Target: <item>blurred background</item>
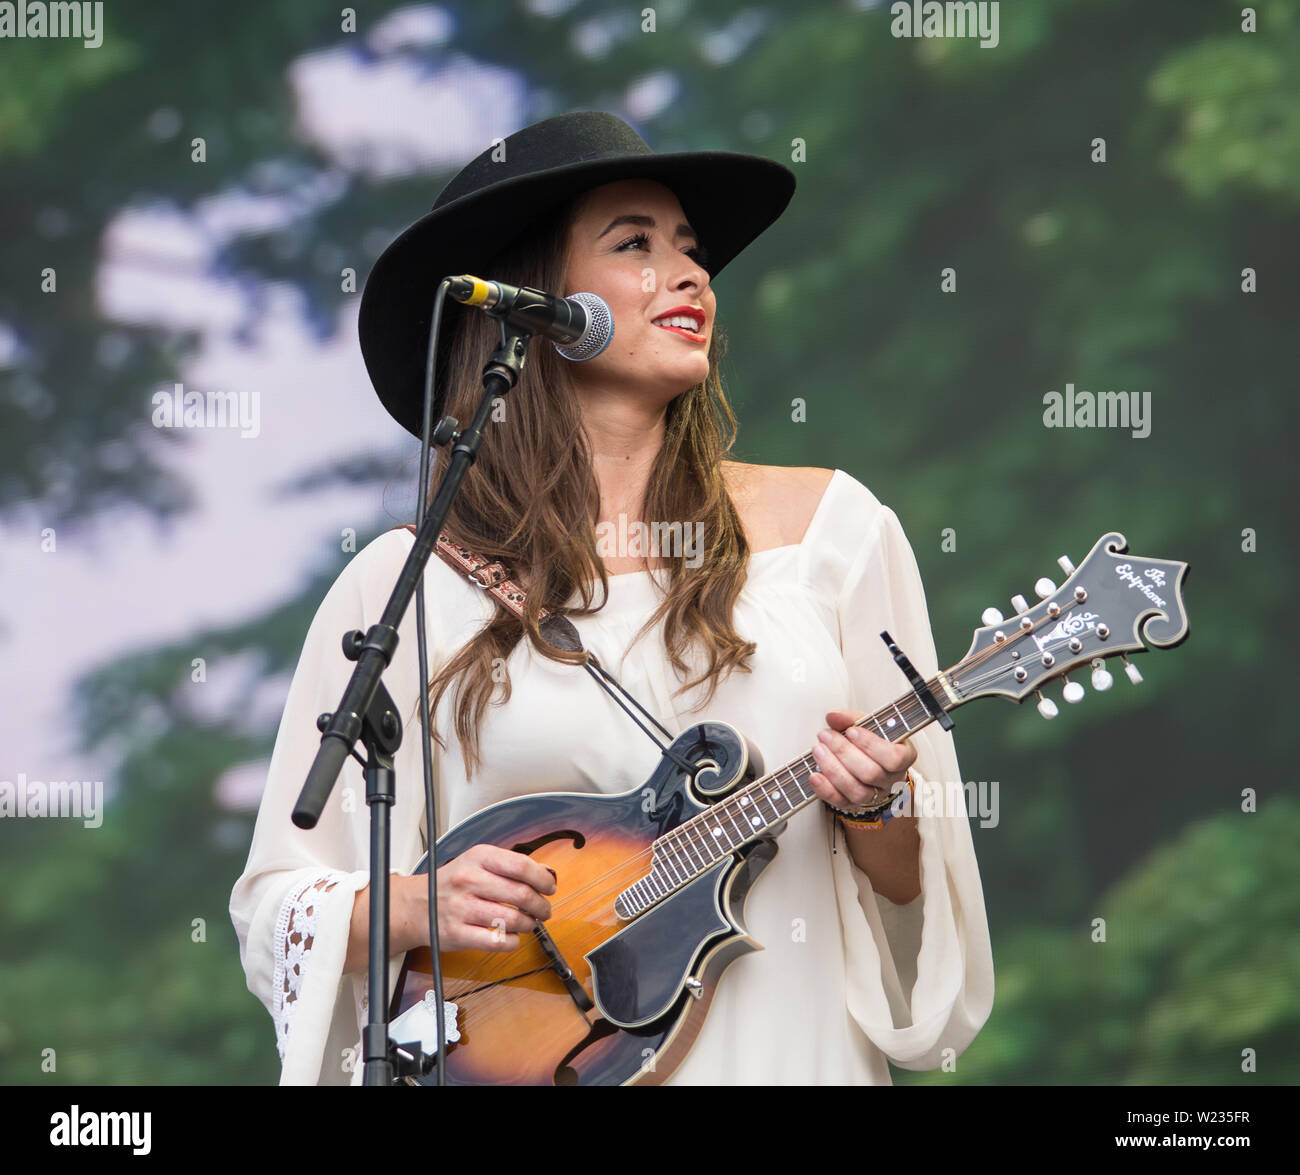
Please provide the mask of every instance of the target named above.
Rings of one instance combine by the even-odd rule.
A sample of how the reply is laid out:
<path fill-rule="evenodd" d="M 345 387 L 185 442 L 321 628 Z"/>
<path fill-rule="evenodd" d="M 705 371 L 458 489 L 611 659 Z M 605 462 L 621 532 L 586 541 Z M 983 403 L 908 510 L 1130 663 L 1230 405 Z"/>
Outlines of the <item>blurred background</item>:
<path fill-rule="evenodd" d="M 764 153 L 795 168 L 800 186 L 786 215 L 718 279 L 719 317 L 731 340 L 723 377 L 741 421 L 738 460 L 846 469 L 897 511 L 918 554 L 942 664 L 961 657 L 985 606 L 1000 606 L 1116 528 L 1139 554 L 1190 561 L 1188 644 L 1137 662 L 1144 674 L 1044 721 L 1032 709 L 985 703 L 958 711 L 955 736 L 965 778 L 999 783 L 997 824 L 972 823 L 993 939 L 997 992 L 991 1019 L 952 1073 L 894 1073 L 898 1083 L 1271 1084 L 1300 1080 L 1300 903 L 1295 721 L 1281 712 L 1296 525 L 1291 501 L 1300 234 L 1300 5 L 1232 1 L 1018 0 L 1000 4 L 998 40 L 894 37 L 888 3 L 671 0 L 651 7 L 598 0 L 355 5 L 355 16 L 319 0 L 230 0 L 219 5 L 105 4 L 101 46 L 66 40 L 0 40 L 0 528 L 1 780 L 104 780 L 103 821 L 0 819 L 0 1080 L 9 1083 L 273 1083 L 280 1073 L 271 1019 L 246 988 L 226 904 L 243 864 L 282 703 L 311 615 L 355 549 L 413 516 L 417 449 L 374 398 L 355 342 L 358 293 L 375 257 L 468 159 L 531 121 L 577 108 L 619 113 L 657 150 L 718 149 Z M 1046 428 L 1043 396 L 1066 387 L 1149 395 L 1149 436 L 1121 428 Z M 256 428 L 160 428 L 153 397 L 183 389 L 257 397 Z"/>

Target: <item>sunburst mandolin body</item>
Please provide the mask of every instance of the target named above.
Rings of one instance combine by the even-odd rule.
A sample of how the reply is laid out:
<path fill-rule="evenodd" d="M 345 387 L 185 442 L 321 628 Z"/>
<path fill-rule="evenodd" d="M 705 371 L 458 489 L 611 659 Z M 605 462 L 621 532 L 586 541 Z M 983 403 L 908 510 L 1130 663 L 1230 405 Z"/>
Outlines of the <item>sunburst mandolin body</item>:
<path fill-rule="evenodd" d="M 488 843 L 526 854 L 556 873 L 551 917 L 537 933 L 521 935 L 518 950 L 442 952 L 444 998 L 456 1004 L 458 1040 L 446 1049 L 447 1085 L 589 1085 L 662 1083 L 678 1067 L 700 1031 L 722 971 L 738 957 L 760 947 L 745 932 L 741 910 L 751 884 L 777 851 L 771 838 L 739 847 L 634 917 L 620 916 L 614 905 L 621 892 L 654 872 L 654 842 L 762 773 L 758 751 L 728 724 L 707 721 L 677 737 L 672 749 L 695 768 L 690 772 L 665 757 L 646 785 L 618 795 L 549 793 L 508 800 L 478 812 L 438 841 L 437 860 L 444 864 L 477 843 Z M 426 947 L 406 955 L 390 1014 L 395 1018 L 432 990 L 430 951 Z M 436 1084 L 436 1072 L 417 1083 Z M 416 872 L 427 873 L 427 855 Z"/>

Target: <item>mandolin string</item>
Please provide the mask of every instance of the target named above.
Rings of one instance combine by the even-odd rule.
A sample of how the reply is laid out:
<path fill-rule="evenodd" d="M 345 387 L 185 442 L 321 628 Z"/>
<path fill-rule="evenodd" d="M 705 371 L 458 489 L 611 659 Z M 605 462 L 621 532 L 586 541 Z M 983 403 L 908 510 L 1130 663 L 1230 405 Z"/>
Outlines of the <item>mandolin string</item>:
<path fill-rule="evenodd" d="M 715 809 L 707 809 L 664 834 L 649 846 L 593 878 L 552 908 L 552 918 L 563 909 L 568 919 L 574 920 L 597 905 L 603 903 L 615 892 L 621 892 L 626 886 L 605 884 L 612 878 L 634 868 L 638 873 L 638 879 L 644 875 L 640 872 L 648 860 L 653 870 L 654 846 L 670 837 L 677 837 L 681 843 L 677 846 L 668 846 L 690 865 L 690 857 L 683 857 L 681 844 L 688 846 L 694 842 L 682 836 L 684 830 L 694 831 L 707 825 L 709 815 L 717 816 Z M 796 782 L 802 783 L 801 772 L 814 767 L 806 755 L 752 784 L 747 790 L 747 794 L 758 794 L 776 810 L 770 798 L 774 793 L 788 786 L 777 778 L 788 771 Z M 491 978 L 491 971 L 497 970 L 509 972 L 517 969 L 517 965 L 509 965 L 509 961 L 517 954 L 523 953 L 522 949 L 508 953 L 500 952 L 482 952 L 485 963 L 462 976 L 459 987 L 472 988 Z M 1019 629 L 1011 641 L 992 646 L 953 667 L 948 673 L 955 674 L 980 664 L 995 654 L 1004 650 L 1016 641 L 1030 634 L 1038 625 Z M 999 670 L 974 682 L 980 684 L 1015 671 L 1013 667 Z M 602 925 L 590 941 L 598 943 L 610 928 Z M 876 720 L 876 715 L 870 715 L 854 724 L 862 727 L 866 722 Z M 575 908 L 570 907 L 581 896 L 585 897 L 583 904 Z M 1048 648 L 1055 648 L 1069 640 L 1066 636 Z M 702 875 L 714 862 L 710 861 L 696 876 Z M 1039 624 L 1043 624 L 1057 617 L 1045 617 Z M 923 728 L 918 726 L 909 730 L 909 734 Z M 732 822 L 738 830 L 742 827 L 732 818 Z M 667 879 L 673 880 L 669 874 L 663 873 Z M 875 713 L 881 715 L 887 707 Z M 686 885 L 695 877 L 688 877 Z M 890 704 L 897 709 L 898 702 Z M 670 893 L 679 887 L 675 884 Z M 933 679 L 929 684 L 933 687 Z"/>
<path fill-rule="evenodd" d="M 634 881 L 646 875 L 645 865 L 653 862 L 653 848 L 657 841 L 638 853 L 592 879 L 553 907 L 552 918 L 562 910 L 568 920 L 577 921 L 585 914 L 597 906 L 608 908 L 608 898 L 626 888 L 621 877 L 614 885 L 600 884 L 619 874 L 628 875 L 628 866 L 634 866 Z M 522 945 L 520 949 L 507 954 L 493 953 L 486 956 L 483 964 L 466 973 L 458 990 L 471 989 L 492 977 L 492 972 L 502 972 L 508 975 L 519 970 L 522 964 L 515 961 L 517 955 L 526 953 Z M 760 795 L 777 812 L 771 796 L 789 787 L 789 782 L 776 777 L 786 772 L 793 773 L 796 782 L 802 782 L 800 771 L 804 776 L 816 766 L 806 756 L 787 765 L 778 772 L 752 784 L 750 794 Z M 566 946 L 586 947 L 588 943 L 594 947 L 617 931 L 617 925 L 596 924 L 594 931 L 578 939 L 566 941 Z M 707 825 L 709 817 L 717 818 L 716 809 L 708 809 L 670 831 L 669 835 Z M 708 862 L 705 868 L 682 884 L 687 884 L 724 859 L 725 855 Z M 747 826 L 743 827 L 733 819 L 732 823 L 743 835 L 742 844 L 750 838 L 751 833 Z M 533 959 L 546 962 L 540 952 L 529 951 Z M 587 899 L 575 908 L 573 904 L 580 897 Z M 665 871 L 661 871 L 666 880 L 672 880 L 671 875 Z M 674 850 L 689 863 L 679 847 Z M 473 994 L 487 996 L 488 991 Z"/>
<path fill-rule="evenodd" d="M 618 874 L 625 874 L 629 866 L 633 866 L 640 877 L 648 853 L 653 863 L 653 844 L 650 848 L 641 850 L 635 857 L 630 858 L 595 878 L 569 895 L 553 909 L 552 917 L 558 910 L 563 910 L 570 919 L 576 920 L 578 916 L 587 912 L 595 905 L 604 903 L 618 886 L 593 889 L 603 881 L 607 881 Z M 493 966 L 476 968 L 463 978 L 457 990 L 468 988 L 472 991 L 476 983 L 491 978 L 490 971 L 510 972 L 517 969 L 517 965 L 511 965 L 515 956 L 523 952 L 515 951 L 508 954 L 494 953 L 486 954 L 484 962 L 490 962 Z M 786 766 L 774 775 L 758 781 L 752 786 L 756 793 L 771 804 L 771 795 L 787 786 L 776 777 L 788 771 L 794 776 L 796 781 L 801 782 L 800 773 L 815 768 L 815 764 L 808 763 L 808 759 L 806 755 L 801 760 Z M 689 829 L 693 822 L 704 824 L 709 816 L 716 816 L 716 810 L 707 810 L 698 816 L 670 831 L 663 839 L 675 834 L 678 838 L 679 844 L 667 846 L 688 864 L 694 865 L 683 850 L 692 844 L 689 837 L 682 837 L 683 830 Z M 600 925 L 593 934 L 578 940 L 579 949 L 589 943 L 595 945 L 614 932 L 608 925 Z M 977 664 L 991 654 L 987 651 L 956 667 L 961 668 Z M 588 898 L 581 906 L 571 908 L 580 895 Z M 729 817 L 738 831 L 742 828 L 731 814 Z M 672 881 L 671 875 L 664 872 L 665 878 Z M 710 861 L 706 866 L 706 870 L 714 864 Z M 487 992 L 479 993 L 475 991 L 475 995 L 487 995 Z M 1021 636 L 1030 630 L 1021 630 Z M 688 876 L 687 883 L 695 878 Z M 1000 646 L 991 652 L 999 651 Z M 697 855 L 703 856 L 697 849 Z M 774 813 L 777 809 L 772 804 Z M 855 725 L 862 725 L 861 721 Z"/>
<path fill-rule="evenodd" d="M 697 843 L 709 843 L 706 839 L 692 840 L 689 834 L 697 832 L 709 823 L 709 817 L 716 817 L 716 809 L 710 808 L 661 835 L 649 848 L 640 850 L 634 856 L 616 864 L 604 873 L 596 876 L 552 908 L 552 917 L 562 910 L 571 916 L 581 913 L 590 908 L 591 901 L 576 909 L 570 909 L 571 904 L 593 887 L 624 871 L 631 865 L 640 870 L 649 852 L 653 861 L 653 846 L 675 838 L 677 844 L 665 843 L 662 847 L 673 852 L 690 866 L 696 867 L 684 851 Z M 796 782 L 802 782 L 800 772 L 815 768 L 815 762 L 809 763 L 809 757 L 806 753 L 802 758 L 795 760 L 751 785 L 747 793 L 758 795 L 777 811 L 771 797 L 789 785 L 778 777 L 789 772 Z M 978 664 L 1006 646 L 1000 645 L 978 654 L 948 672 L 956 672 Z M 877 715 L 885 713 L 884 709 L 853 724 L 860 727 L 871 721 L 877 721 Z M 608 890 L 591 895 L 598 901 L 608 897 Z M 1029 630 L 1020 630 L 1018 636 L 1026 635 Z M 706 865 L 706 869 L 714 863 L 711 859 Z M 1002 669 L 999 673 L 1010 672 Z M 697 852 L 702 859 L 704 854 Z M 933 687 L 933 679 L 929 684 Z"/>
<path fill-rule="evenodd" d="M 648 858 L 652 865 L 654 845 L 675 836 L 679 842 L 675 845 L 669 844 L 665 846 L 693 868 L 694 864 L 684 850 L 695 843 L 687 836 L 682 835 L 708 823 L 708 817 L 717 817 L 716 809 L 707 809 L 701 813 L 660 837 L 648 847 L 594 878 L 565 898 L 552 909 L 552 917 L 562 909 L 570 920 L 575 920 L 594 906 L 605 902 L 615 890 L 625 888 L 621 886 L 593 888 L 620 874 L 625 874 L 629 868 L 635 868 L 639 879 Z M 771 800 L 771 796 L 789 785 L 776 778 L 789 771 L 796 782 L 803 782 L 800 773 L 815 768 L 815 763 L 810 764 L 806 755 L 801 759 L 787 765 L 774 774 L 752 784 L 749 794 L 758 794 L 777 811 Z M 481 966 L 474 969 L 462 978 L 459 988 L 467 987 L 471 989 L 478 983 L 491 978 L 490 972 L 499 970 L 507 973 L 518 968 L 509 964 L 519 951 L 513 951 L 507 954 L 496 952 L 484 952 L 484 962 L 493 965 L 489 967 Z M 992 647 L 960 664 L 948 672 L 954 673 L 976 665 L 1007 646 L 1004 644 Z M 579 941 L 584 944 L 589 941 L 596 945 L 603 937 L 608 937 L 609 926 L 600 926 L 595 935 Z M 686 884 L 706 871 L 714 863 L 711 859 L 700 872 L 687 878 L 686 882 L 674 884 L 671 892 L 675 891 L 679 884 Z M 1020 629 L 1013 641 L 1026 635 L 1033 629 Z M 982 680 L 991 679 L 1011 671 L 1003 669 Z M 586 898 L 582 905 L 572 909 L 574 902 L 580 897 Z M 738 832 L 742 826 L 735 820 L 734 815 L 728 815 Z M 876 717 L 872 715 L 854 724 L 860 726 Z M 660 871 L 666 880 L 673 881 L 670 872 Z M 703 854 L 696 850 L 696 855 L 703 858 Z"/>
<path fill-rule="evenodd" d="M 486 1016 L 498 1014 L 511 1005 L 536 993 L 526 988 L 496 986 L 480 991 L 473 991 L 473 980 L 465 979 L 458 987 L 458 991 L 468 987 L 472 994 L 465 995 L 465 1026 Z M 602 880 L 623 872 L 627 864 L 636 864 L 639 869 L 649 853 L 652 857 L 654 845 L 589 882 L 566 898 L 556 909 L 564 908 L 571 919 L 610 897 L 611 890 L 607 889 L 588 895 L 592 898 L 574 911 L 568 909 L 579 895 L 589 891 Z M 578 951 L 585 955 L 588 948 L 597 946 L 618 929 L 607 926 L 596 926 L 593 931 L 574 939 L 566 938 L 565 947 L 571 952 Z M 786 786 L 774 777 L 788 771 L 793 774 L 811 767 L 805 755 L 800 761 L 787 765 L 774 775 L 755 782 L 754 786 L 769 802 L 773 783 L 777 785 L 777 790 Z M 1007 646 L 1000 644 L 956 666 L 951 672 L 961 671 L 981 663 Z M 704 822 L 711 810 L 707 810 L 665 835 L 681 832 L 695 821 Z M 979 683 L 1010 673 L 1014 669 L 1002 669 L 979 679 Z M 1068 641 L 1067 637 L 1046 647 L 1055 648 Z M 544 965 L 545 959 L 538 950 L 533 957 Z M 1033 629 L 1022 629 L 1015 640 L 1028 634 Z M 503 961 L 523 952 L 518 951 L 504 957 Z M 875 716 L 869 716 L 854 725 L 870 720 Z M 502 957 L 496 956 L 493 962 Z"/>
<path fill-rule="evenodd" d="M 607 907 L 608 899 L 625 887 L 620 884 L 601 888 L 595 892 L 587 892 L 616 873 L 623 873 L 628 862 L 636 865 L 638 879 L 645 875 L 642 871 L 648 854 L 653 858 L 653 844 L 633 858 L 592 879 L 554 907 L 552 917 L 558 910 L 564 910 L 568 920 L 578 921 L 581 915 L 598 906 Z M 791 784 L 776 777 L 786 772 L 793 774 L 796 782 L 800 782 L 816 766 L 805 757 L 786 765 L 778 772 L 753 783 L 750 794 L 758 794 L 777 812 L 771 798 L 775 792 L 783 792 Z M 617 923 L 613 926 L 596 924 L 593 931 L 574 939 L 566 937 L 566 946 L 586 953 L 584 948 L 597 946 L 618 930 Z M 707 818 L 711 815 L 716 819 L 716 810 L 707 809 L 670 832 L 677 833 L 697 822 L 702 826 L 707 825 Z M 725 855 L 712 861 L 694 877 L 689 878 L 685 884 L 701 875 L 715 864 L 725 859 Z M 488 977 L 483 974 L 484 968 L 480 967 L 469 975 L 480 980 Z M 520 963 L 498 968 L 508 973 L 519 969 Z M 581 894 L 588 899 L 576 908 L 570 908 Z M 545 959 L 538 951 L 533 957 L 544 963 Z M 522 949 L 505 957 L 509 960 L 516 955 L 524 953 Z M 500 1005 L 500 999 L 479 1001 Z M 473 993 L 477 996 L 489 996 L 491 991 Z M 519 998 L 524 998 L 529 994 L 526 990 L 519 993 Z M 467 979 L 467 985 L 473 987 L 472 980 Z M 671 880 L 670 874 L 664 873 L 665 878 Z M 741 826 L 736 824 L 737 831 L 741 831 Z"/>
<path fill-rule="evenodd" d="M 465 1027 L 483 1015 L 493 1015 L 536 992 L 536 988 L 499 986 L 484 988 L 484 984 L 494 980 L 499 984 L 521 970 L 532 972 L 547 965 L 547 961 L 534 942 L 507 954 L 492 954 L 460 980 L 448 998 L 461 1001 L 466 1010 Z M 559 904 L 571 925 L 594 907 L 600 907 L 602 913 L 609 910 L 609 899 L 634 875 L 621 868 L 610 872 L 625 874 L 617 884 L 598 887 L 594 880 Z M 603 943 L 619 930 L 617 923 L 597 923 L 578 935 L 565 934 L 562 938 L 564 955 L 572 960 Z M 634 874 L 642 876 L 649 851 L 645 849 L 633 863 L 637 866 Z M 572 909 L 580 891 L 588 900 Z"/>
<path fill-rule="evenodd" d="M 646 866 L 652 863 L 652 847 L 647 847 L 593 878 L 552 907 L 552 921 L 559 911 L 563 911 L 567 921 L 578 921 L 581 916 L 627 887 L 623 880 L 629 884 L 646 874 Z M 524 955 L 542 962 L 546 960 L 530 933 L 522 932 L 520 947 L 510 952 L 481 952 L 483 959 L 481 963 L 459 977 L 471 988 L 494 978 L 493 972 L 502 972 L 508 975 L 522 969 L 522 964 L 516 960 L 516 956 Z M 574 909 L 572 904 L 584 894 L 586 899 Z M 603 883 L 607 883 L 594 893 L 587 892 Z M 621 874 L 622 878 L 609 884 L 610 880 Z"/>
<path fill-rule="evenodd" d="M 465 1004 L 464 1025 L 468 1032 L 469 1023 L 475 1022 L 487 1016 L 496 1015 L 514 1003 L 524 1000 L 532 994 L 528 989 L 495 987 L 477 992 L 472 992 L 471 996 L 463 996 L 467 1001 L 474 997 L 474 1005 Z M 566 907 L 573 904 L 578 894 L 583 893 L 601 880 L 623 871 L 625 866 L 630 863 L 636 863 L 639 868 L 648 852 L 653 860 L 653 844 L 649 850 L 642 850 L 636 858 L 632 858 L 608 871 L 573 893 L 564 902 L 560 903 L 560 907 Z M 565 946 L 571 950 L 576 949 L 585 954 L 589 944 L 593 946 L 597 945 L 608 937 L 608 926 L 595 929 L 594 936 L 592 932 L 583 937 L 578 937 L 576 941 L 570 940 L 565 940 Z M 782 768 L 772 776 L 768 776 L 761 780 L 756 781 L 751 787 L 757 789 L 762 793 L 764 798 L 770 798 L 771 793 L 767 790 L 773 783 L 782 786 L 775 776 L 788 771 L 796 774 L 797 770 L 793 763 Z M 982 662 L 1003 646 L 998 646 L 972 658 L 954 668 L 952 672 L 971 667 Z M 568 911 L 571 916 L 589 909 L 598 901 L 602 901 L 610 895 L 607 891 L 594 895 L 595 901 L 587 902 L 576 910 Z M 997 677 L 1013 671 L 1009 669 L 1003 669 L 979 679 L 981 683 L 986 680 L 993 680 Z M 811 766 L 804 755 L 801 760 L 797 760 L 799 768 L 806 769 Z M 677 833 L 693 821 L 688 821 L 670 832 Z M 707 810 L 692 819 L 702 821 L 708 814 Z M 1064 641 L 1059 641 L 1048 647 L 1058 647 L 1070 637 L 1066 637 Z M 869 716 L 854 725 L 861 725 L 875 716 Z M 1023 636 L 1033 629 L 1023 629 L 1019 636 Z M 892 703 L 896 709 L 898 703 Z"/>
<path fill-rule="evenodd" d="M 971 680 L 970 684 L 974 686 L 981 686 L 1014 672 L 1014 666 L 996 670 Z M 1058 639 L 1054 642 L 1048 642 L 1041 646 L 1041 652 L 1050 653 L 1057 651 L 1077 634 L 1070 634 Z M 1014 642 L 1008 641 L 1001 645 L 992 646 L 985 654 L 990 655 L 1007 647 Z M 979 665 L 987 656 L 980 658 L 971 658 L 970 666 Z M 1029 635 L 1033 629 L 1022 630 L 1024 635 Z M 966 669 L 966 665 L 958 668 Z"/>
<path fill-rule="evenodd" d="M 457 993 L 469 987 L 469 993 L 458 997 L 464 1000 L 464 1018 L 461 1022 L 468 1032 L 470 1024 L 500 1014 L 513 1005 L 535 994 L 544 994 L 538 990 L 521 987 L 493 986 L 476 992 L 472 980 L 464 979 L 457 987 Z M 575 950 L 585 955 L 588 949 L 599 945 L 618 930 L 607 926 L 597 926 L 590 932 L 575 939 L 566 937 L 565 946 L 571 955 Z M 570 916 L 583 912 L 609 896 L 609 891 L 604 891 L 575 911 L 569 911 Z M 579 893 L 588 890 L 601 879 L 597 878 L 569 896 L 561 906 L 570 905 Z M 643 851 L 623 864 L 640 862 L 650 850 Z M 987 654 L 969 659 L 963 666 L 976 664 L 987 658 Z M 545 967 L 546 961 L 538 950 L 529 962 L 538 961 Z M 770 785 L 777 780 L 767 776 L 764 780 L 756 781 L 756 785 Z M 623 866 L 616 866 L 601 877 L 608 877 L 617 872 L 623 872 Z M 806 755 L 800 762 L 805 769 L 809 766 Z M 515 951 L 503 958 L 510 959 L 523 952 Z M 692 819 L 700 819 L 708 815 L 707 811 Z M 788 765 L 780 771 L 794 770 L 792 765 Z M 544 993 L 562 997 L 562 992 Z M 530 968 L 535 974 L 537 969 Z M 502 957 L 497 956 L 493 962 Z"/>
<path fill-rule="evenodd" d="M 663 848 L 676 854 L 679 859 L 695 869 L 696 865 L 684 851 L 699 843 L 709 843 L 705 837 L 693 841 L 689 834 L 699 831 L 717 817 L 717 807 L 707 809 L 665 833 L 654 841 L 650 849 L 664 841 Z M 778 810 L 772 802 L 773 795 L 783 790 L 790 785 L 779 777 L 788 772 L 795 782 L 802 783 L 804 777 L 801 772 L 816 770 L 815 761 L 809 763 L 809 756 L 805 755 L 752 784 L 745 790 L 745 794 L 756 795 L 769 804 L 775 814 Z M 582 912 L 589 908 L 590 903 L 576 910 L 569 910 L 568 906 L 587 890 L 617 872 L 622 872 L 626 861 L 618 864 L 605 873 L 592 878 L 586 885 L 576 890 L 563 901 L 553 908 L 552 914 L 562 909 L 571 915 Z M 1007 646 L 1003 645 L 976 655 L 949 672 L 956 672 L 980 663 L 993 653 Z M 642 850 L 632 860 L 639 868 L 647 850 Z M 876 719 L 876 715 L 871 715 L 854 724 L 860 727 Z M 1003 669 L 980 681 L 993 679 L 1012 670 Z M 595 896 L 601 900 L 609 895 L 603 892 Z M 714 861 L 710 860 L 705 864 L 704 869 L 711 867 Z M 672 882 L 671 873 L 665 871 L 664 876 Z M 676 838 L 677 844 L 668 843 L 671 838 Z M 1032 630 L 1021 630 L 1023 636 Z M 750 836 L 746 825 L 746 840 Z M 1058 641 L 1051 649 L 1064 642 Z M 912 731 L 923 728 L 917 725 Z M 688 877 L 687 883 L 695 877 Z M 736 825 L 738 832 L 742 826 Z M 702 859 L 704 854 L 697 852 Z M 883 709 L 876 714 L 884 713 Z"/>

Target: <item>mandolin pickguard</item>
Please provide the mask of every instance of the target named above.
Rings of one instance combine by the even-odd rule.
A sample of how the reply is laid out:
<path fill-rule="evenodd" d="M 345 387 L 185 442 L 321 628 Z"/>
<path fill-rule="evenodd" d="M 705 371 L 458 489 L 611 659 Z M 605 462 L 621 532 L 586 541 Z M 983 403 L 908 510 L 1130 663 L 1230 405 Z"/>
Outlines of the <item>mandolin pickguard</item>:
<path fill-rule="evenodd" d="M 722 913 L 721 889 L 736 862 L 729 858 L 685 886 L 668 901 L 647 912 L 589 953 L 588 962 L 593 971 L 596 1004 L 607 1018 L 623 1028 L 643 1027 L 670 1013 L 690 974 L 701 945 L 733 929 L 732 923 Z"/>

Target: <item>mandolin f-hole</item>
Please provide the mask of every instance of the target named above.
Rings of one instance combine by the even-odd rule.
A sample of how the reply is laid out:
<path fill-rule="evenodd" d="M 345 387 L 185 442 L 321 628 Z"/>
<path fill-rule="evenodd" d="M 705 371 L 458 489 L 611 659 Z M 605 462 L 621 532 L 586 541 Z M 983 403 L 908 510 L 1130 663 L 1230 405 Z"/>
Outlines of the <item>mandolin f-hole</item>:
<path fill-rule="evenodd" d="M 579 1082 L 579 1072 L 570 1064 L 582 1053 L 599 1042 L 621 1030 L 604 1018 L 599 1018 L 593 1023 L 587 1036 L 570 1050 L 560 1061 L 553 1074 L 554 1086 L 576 1086 Z"/>
<path fill-rule="evenodd" d="M 518 843 L 513 846 L 513 851 L 526 855 L 530 855 L 538 849 L 549 843 L 559 840 L 570 839 L 576 849 L 582 849 L 586 843 L 586 838 L 581 832 L 571 829 L 549 832 L 528 842 Z"/>

